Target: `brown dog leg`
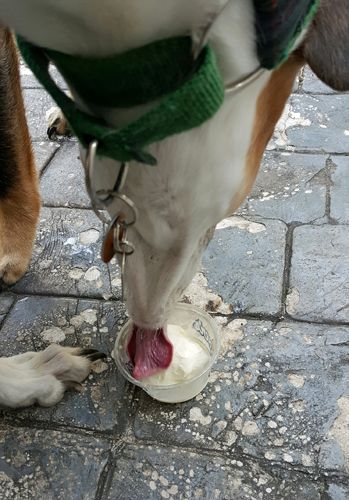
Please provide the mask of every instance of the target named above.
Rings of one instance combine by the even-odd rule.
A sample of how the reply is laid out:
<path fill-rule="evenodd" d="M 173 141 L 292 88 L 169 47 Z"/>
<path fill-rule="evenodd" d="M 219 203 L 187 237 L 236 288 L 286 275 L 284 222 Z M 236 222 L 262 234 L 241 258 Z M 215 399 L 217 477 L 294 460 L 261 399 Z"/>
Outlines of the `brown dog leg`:
<path fill-rule="evenodd" d="M 0 26 L 0 276 L 8 285 L 16 282 L 25 272 L 30 261 L 40 207 L 40 197 L 38 191 L 38 182 L 24 108 L 20 85 L 17 52 L 12 35 L 8 30 Z"/>

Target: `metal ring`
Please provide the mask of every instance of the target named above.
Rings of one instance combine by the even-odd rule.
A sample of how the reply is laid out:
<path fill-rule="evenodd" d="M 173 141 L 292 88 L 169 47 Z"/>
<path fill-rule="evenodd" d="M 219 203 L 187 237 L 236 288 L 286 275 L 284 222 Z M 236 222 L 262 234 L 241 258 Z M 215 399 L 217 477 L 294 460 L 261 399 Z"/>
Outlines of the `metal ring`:
<path fill-rule="evenodd" d="M 128 256 L 134 253 L 135 249 L 134 245 L 126 239 L 127 228 L 122 225 L 122 222 L 121 224 L 117 223 L 114 229 L 114 249 L 116 253 L 120 254 L 124 254 Z"/>
<path fill-rule="evenodd" d="M 92 174 L 98 147 L 98 141 L 94 140 L 89 144 L 84 165 L 85 169 L 85 181 L 86 189 L 90 199 L 92 208 L 97 217 L 105 224 L 110 224 L 110 218 L 106 217 L 102 210 L 102 207 L 99 206 L 92 188 Z"/>
<path fill-rule="evenodd" d="M 123 216 L 122 225 L 129 227 L 135 224 L 138 218 L 138 211 L 136 206 L 130 198 L 123 194 L 112 191 L 109 192 L 110 197 L 114 200 L 120 200 L 124 205 L 124 207 L 121 206 L 116 215 L 110 223 L 110 226 L 114 225 L 117 221 L 122 212 Z M 125 217 L 125 211 L 121 208 L 125 208 L 129 211 L 127 215 L 131 215 L 131 218 L 127 219 Z M 108 205 L 112 204 L 109 201 Z"/>
<path fill-rule="evenodd" d="M 258 67 L 257 69 L 239 79 L 227 84 L 225 87 L 225 93 L 229 95 L 237 92 L 242 90 L 253 83 L 267 71 L 267 70 L 261 67 Z"/>
<path fill-rule="evenodd" d="M 95 194 L 101 203 L 108 205 L 111 203 L 115 194 L 120 192 L 124 185 L 126 180 L 129 168 L 129 164 L 126 162 L 121 164 L 116 181 L 115 182 L 113 189 L 101 189 L 96 191 Z"/>
<path fill-rule="evenodd" d="M 229 83 L 225 85 L 225 93 L 229 95 L 237 92 L 252 84 L 255 81 L 267 71 L 263 68 L 259 66 L 255 70 L 248 74 L 235 81 Z M 200 55 L 202 51 L 208 42 L 211 31 L 215 24 L 220 18 L 223 14 L 226 8 L 230 5 L 232 0 L 228 0 L 225 4 L 217 14 L 210 24 L 205 28 L 201 37 L 197 44 L 193 47 L 192 52 L 194 61 L 196 61 Z"/>

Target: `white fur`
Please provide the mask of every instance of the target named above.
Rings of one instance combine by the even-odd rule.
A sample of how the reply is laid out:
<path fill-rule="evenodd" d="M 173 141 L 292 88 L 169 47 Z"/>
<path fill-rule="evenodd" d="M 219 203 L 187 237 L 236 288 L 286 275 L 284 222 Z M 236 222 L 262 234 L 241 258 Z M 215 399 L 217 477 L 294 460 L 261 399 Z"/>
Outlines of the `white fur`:
<path fill-rule="evenodd" d="M 52 406 L 61 400 L 66 389 L 69 385 L 82 382 L 87 376 L 90 370 L 90 362 L 85 358 L 79 355 L 80 349 L 63 347 L 56 345 L 52 345 L 41 352 L 29 352 L 9 358 L 0 358 L 0 405 L 8 406 L 14 408 L 29 406 L 37 403 L 43 406 Z"/>
<path fill-rule="evenodd" d="M 212 119 L 198 128 L 172 137 L 148 148 L 158 161 L 158 166 L 152 167 L 131 163 L 130 171 L 124 191 L 136 204 L 140 215 L 136 226 L 130 231 L 129 236 L 136 246 L 136 253 L 128 259 L 126 278 L 128 291 L 127 306 L 134 320 L 142 326 L 155 327 L 164 324 L 170 307 L 193 277 L 212 229 L 226 214 L 232 199 L 236 196 L 243 178 L 243 172 L 251 137 L 257 98 L 266 81 L 266 75 L 237 95 L 226 98 L 224 105 Z M 225 4 L 225 0 L 121 0 L 2 0 L 0 6 L 0 18 L 15 28 L 18 32 L 37 44 L 70 53 L 90 56 L 114 54 L 164 37 L 192 34 L 196 40 Z M 251 0 L 231 0 L 223 14 L 214 25 L 210 35 L 224 80 L 228 82 L 239 78 L 255 69 L 258 65 L 255 49 L 254 20 Z M 144 110 L 140 108 L 129 111 L 90 108 L 93 112 L 115 125 L 126 123 Z M 110 187 L 117 168 L 116 163 L 105 159 L 97 165 L 99 187 Z M 83 103 L 75 96 L 83 107 L 88 107 L 88 103 Z"/>

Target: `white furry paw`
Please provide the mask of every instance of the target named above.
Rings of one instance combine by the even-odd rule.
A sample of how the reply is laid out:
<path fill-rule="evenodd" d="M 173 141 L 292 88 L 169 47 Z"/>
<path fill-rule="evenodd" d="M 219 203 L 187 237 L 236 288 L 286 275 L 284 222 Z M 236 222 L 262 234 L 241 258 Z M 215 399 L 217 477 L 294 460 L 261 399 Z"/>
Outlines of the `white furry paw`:
<path fill-rule="evenodd" d="M 52 107 L 46 112 L 47 130 L 47 134 L 50 140 L 51 139 L 58 135 L 64 136 L 65 135 L 69 135 L 70 131 L 68 123 L 60 108 L 56 107 Z"/>
<path fill-rule="evenodd" d="M 37 403 L 42 406 L 53 406 L 61 400 L 66 389 L 79 387 L 81 382 L 86 379 L 90 372 L 92 363 L 106 356 L 95 349 L 86 349 L 65 347 L 53 344 L 41 352 L 30 352 L 9 358 L 0 358 L 0 405 L 13 408 L 27 407 Z"/>

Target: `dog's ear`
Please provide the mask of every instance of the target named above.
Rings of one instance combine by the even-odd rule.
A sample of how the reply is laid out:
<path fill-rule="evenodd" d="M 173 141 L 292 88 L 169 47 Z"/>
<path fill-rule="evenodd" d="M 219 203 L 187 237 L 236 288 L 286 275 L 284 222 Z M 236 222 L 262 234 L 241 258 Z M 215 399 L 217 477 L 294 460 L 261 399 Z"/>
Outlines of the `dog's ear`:
<path fill-rule="evenodd" d="M 349 90 L 349 0 L 322 0 L 319 9 L 306 37 L 302 48 L 303 54 L 306 61 L 318 77 L 325 83 L 334 89 L 340 91 L 344 91 Z"/>

